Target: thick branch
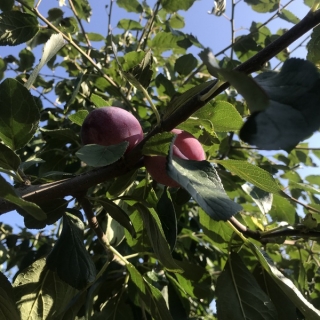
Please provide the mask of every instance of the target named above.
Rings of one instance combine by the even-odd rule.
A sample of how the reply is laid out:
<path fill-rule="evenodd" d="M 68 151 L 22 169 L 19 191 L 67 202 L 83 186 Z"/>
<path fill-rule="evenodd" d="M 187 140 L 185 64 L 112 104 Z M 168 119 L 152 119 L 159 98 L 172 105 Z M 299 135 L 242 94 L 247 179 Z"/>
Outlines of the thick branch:
<path fill-rule="evenodd" d="M 211 89 L 216 84 L 212 81 L 212 85 L 209 86 L 174 112 L 150 132 L 144 140 L 123 159 L 112 165 L 97 169 L 91 171 L 73 178 L 43 185 L 30 186 L 17 189 L 17 191 L 23 199 L 39 204 L 44 202 L 74 194 L 104 181 L 121 175 L 133 169 L 142 166 L 141 160 L 142 152 L 141 152 L 143 144 L 152 136 L 157 133 L 165 131 L 169 131 L 187 119 L 196 111 L 202 107 L 210 100 L 225 90 L 230 85 L 226 83 L 220 87 L 209 97 L 205 101 L 201 101 L 200 97 Z M 249 74 L 258 70 L 269 60 L 314 27 L 320 23 L 320 10 L 313 12 L 309 12 L 306 17 L 291 29 L 253 57 L 237 67 L 236 70 Z M 0 204 L 0 214 L 13 210 L 15 207 L 3 200 Z"/>

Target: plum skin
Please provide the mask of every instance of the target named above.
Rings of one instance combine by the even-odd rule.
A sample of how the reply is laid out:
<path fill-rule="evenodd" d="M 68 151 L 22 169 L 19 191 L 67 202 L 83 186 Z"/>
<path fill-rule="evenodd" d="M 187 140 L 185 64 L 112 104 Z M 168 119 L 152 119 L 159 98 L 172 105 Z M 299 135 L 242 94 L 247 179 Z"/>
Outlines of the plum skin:
<path fill-rule="evenodd" d="M 129 151 L 143 139 L 143 132 L 139 122 L 130 112 L 118 107 L 111 106 L 109 107 L 101 107 L 90 112 L 83 122 L 80 135 L 83 144 L 96 144 L 106 146 L 118 144 L 124 141 L 128 141 L 129 144 L 126 153 Z"/>
<path fill-rule="evenodd" d="M 179 158 L 187 160 L 194 160 L 201 161 L 206 159 L 204 151 L 199 141 L 191 134 L 185 131 L 178 129 L 173 129 L 171 132 L 177 135 L 173 148 L 173 155 Z M 178 183 L 169 177 L 166 171 L 166 156 L 144 156 L 144 162 L 146 169 L 153 179 L 159 183 L 171 187 L 181 187 Z"/>

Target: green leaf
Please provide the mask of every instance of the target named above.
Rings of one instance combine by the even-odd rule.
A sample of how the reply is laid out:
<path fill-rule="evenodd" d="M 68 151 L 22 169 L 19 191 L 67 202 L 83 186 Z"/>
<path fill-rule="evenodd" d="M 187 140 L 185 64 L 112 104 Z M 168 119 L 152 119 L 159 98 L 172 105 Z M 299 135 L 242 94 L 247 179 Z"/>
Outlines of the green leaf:
<path fill-rule="evenodd" d="M 39 27 L 37 19 L 34 15 L 29 14 L 18 11 L 7 11 L 0 14 L 0 45 L 2 46 L 6 45 L 13 46 L 24 43 L 32 39 L 36 35 L 39 30 Z"/>
<path fill-rule="evenodd" d="M 271 210 L 269 214 L 275 222 L 285 222 L 292 225 L 296 222 L 297 218 L 296 210 L 295 208 L 287 199 L 277 195 L 274 195 L 273 200 L 273 204 Z"/>
<path fill-rule="evenodd" d="M 129 12 L 143 13 L 143 9 L 140 3 L 136 0 L 117 0 L 117 5 L 122 8 Z"/>
<path fill-rule="evenodd" d="M 170 194 L 166 188 L 162 194 L 157 204 L 156 210 L 162 226 L 165 237 L 171 250 L 172 252 L 176 244 L 177 236 L 177 222 L 175 209 L 171 198 Z"/>
<path fill-rule="evenodd" d="M 96 272 L 95 265 L 85 247 L 83 242 L 84 240 L 84 223 L 76 216 L 67 212 L 63 217 L 63 226 L 61 234 L 53 249 L 47 258 L 47 265 L 49 269 L 56 272 L 61 279 L 71 286 L 79 290 L 83 289 L 95 280 Z"/>
<path fill-rule="evenodd" d="M 143 29 L 142 25 L 138 22 L 130 19 L 122 19 L 118 22 L 117 26 L 118 28 L 126 30 L 141 30 Z"/>
<path fill-rule="evenodd" d="M 85 20 L 88 22 L 90 21 L 90 17 L 92 13 L 92 9 L 91 8 L 88 0 L 73 0 L 73 4 L 78 17 L 81 19 Z"/>
<path fill-rule="evenodd" d="M 11 10 L 14 4 L 14 0 L 2 0 L 0 4 L 0 10 L 4 11 L 8 11 Z"/>
<path fill-rule="evenodd" d="M 94 94 L 91 94 L 90 99 L 91 102 L 98 108 L 108 106 L 108 102 L 107 102 L 102 98 L 98 95 Z"/>
<path fill-rule="evenodd" d="M 281 18 L 286 21 L 290 22 L 294 24 L 296 24 L 300 22 L 300 19 L 296 16 L 290 11 L 286 9 L 282 9 L 278 15 Z"/>
<path fill-rule="evenodd" d="M 82 126 L 82 124 L 84 120 L 87 116 L 90 113 L 86 110 L 78 110 L 77 112 L 68 116 L 69 120 L 76 124 L 80 126 Z"/>
<path fill-rule="evenodd" d="M 132 170 L 122 175 L 117 178 L 116 179 L 108 189 L 108 194 L 115 197 L 120 195 L 121 194 L 135 181 L 136 181 L 137 173 L 138 173 L 137 170 Z"/>
<path fill-rule="evenodd" d="M 17 171 L 21 161 L 18 155 L 13 151 L 6 146 L 2 144 L 0 144 L 0 167 L 4 169 L 10 170 Z"/>
<path fill-rule="evenodd" d="M 209 121 L 212 123 L 215 132 L 223 132 L 236 131 L 240 130 L 240 129 L 243 124 L 242 118 L 239 113 L 233 105 L 225 101 L 213 101 L 215 102 L 210 102 L 205 106 L 193 114 L 192 118 L 201 119 Z"/>
<path fill-rule="evenodd" d="M 44 220 L 46 219 L 46 215 L 39 206 L 31 202 L 26 201 L 19 197 L 16 193 L 13 187 L 0 175 L 0 197 L 5 200 L 21 208 L 36 219 L 39 220 Z"/>
<path fill-rule="evenodd" d="M 242 178 L 243 179 L 253 184 L 259 188 L 263 190 L 271 193 L 284 195 L 279 186 L 270 173 L 254 165 L 253 165 L 246 161 L 236 160 L 216 160 L 216 162 L 224 166 L 226 169 Z"/>
<path fill-rule="evenodd" d="M 157 214 L 153 208 L 148 208 L 143 205 L 139 203 L 136 203 L 135 206 L 137 208 L 141 215 L 151 243 L 155 254 L 162 264 L 166 269 L 172 272 L 183 272 L 177 265 L 173 259 L 171 255 L 170 248 L 165 236 L 161 222 Z"/>
<path fill-rule="evenodd" d="M 68 128 L 64 128 L 51 130 L 43 128 L 40 129 L 44 137 L 47 138 L 49 137 L 55 140 L 60 140 L 64 141 L 69 142 L 69 143 L 74 141 L 78 142 L 79 138 L 77 134 L 72 130 Z"/>
<path fill-rule="evenodd" d="M 182 187 L 186 189 L 194 199 L 211 218 L 215 220 L 227 220 L 241 210 L 243 210 L 241 206 L 229 199 L 224 189 L 220 179 L 214 167 L 208 161 L 198 161 L 178 159 L 179 158 L 173 159 L 171 153 L 168 158 L 167 168 L 167 172 L 170 177 L 179 183 Z"/>
<path fill-rule="evenodd" d="M 10 320 L 20 320 L 20 318 L 15 302 L 14 296 L 13 289 L 10 283 L 6 277 L 0 271 L 0 317 L 1 319 Z"/>
<path fill-rule="evenodd" d="M 170 148 L 170 145 L 174 136 L 173 134 L 168 132 L 163 132 L 165 133 L 160 133 L 153 136 L 145 143 L 141 152 L 145 155 L 153 156 L 154 155 L 167 156 Z"/>
<path fill-rule="evenodd" d="M 317 109 L 320 103 L 320 92 L 318 88 L 320 77 L 316 67 L 308 61 L 300 59 L 293 58 L 286 60 L 280 72 L 266 72 L 257 76 L 255 80 L 266 92 L 270 100 L 268 108 L 261 112 L 256 112 L 251 115 L 240 131 L 240 138 L 244 141 L 266 150 L 273 150 L 282 149 L 289 152 L 301 141 L 307 138 L 320 127 L 320 114 Z"/>
<path fill-rule="evenodd" d="M 197 66 L 198 62 L 196 58 L 191 53 L 189 54 L 183 55 L 181 56 L 175 61 L 174 70 L 181 75 L 185 76 L 192 72 Z"/>
<path fill-rule="evenodd" d="M 157 33 L 155 37 L 152 40 L 150 45 L 157 53 L 161 53 L 168 50 L 178 49 L 182 48 L 186 49 L 191 46 L 191 42 L 187 39 L 185 35 L 179 31 L 174 32 L 176 33 L 168 32 L 161 32 Z"/>
<path fill-rule="evenodd" d="M 260 13 L 264 13 L 276 11 L 279 7 L 279 0 L 245 0 L 246 3 L 251 6 L 253 10 Z"/>
<path fill-rule="evenodd" d="M 262 50 L 262 46 L 257 43 L 254 39 L 253 37 L 247 36 L 238 36 L 240 37 L 236 37 L 234 46 L 233 47 L 236 54 L 238 58 L 241 62 L 245 62 L 256 54 L 261 50 Z"/>
<path fill-rule="evenodd" d="M 217 313 L 219 320 L 239 319 L 271 320 L 278 320 L 277 312 L 271 300 L 264 292 L 258 284 L 237 253 L 231 253 L 222 274 L 218 278 L 216 287 L 217 301 Z"/>
<path fill-rule="evenodd" d="M 136 237 L 136 233 L 133 227 L 133 225 L 129 217 L 125 211 L 115 203 L 112 201 L 108 199 L 101 199 L 97 200 L 97 202 L 102 205 L 108 214 L 121 225 L 128 230 L 130 234 L 133 238 Z"/>
<path fill-rule="evenodd" d="M 307 59 L 313 63 L 318 67 L 316 68 L 320 68 L 320 26 L 318 26 L 314 28 L 311 34 L 311 37 L 308 43 L 307 44 Z"/>
<path fill-rule="evenodd" d="M 182 10 L 186 11 L 192 6 L 195 1 L 196 0 L 161 0 L 162 7 L 168 12 L 172 13 L 178 11 L 178 10 Z"/>
<path fill-rule="evenodd" d="M 159 320 L 173 320 L 171 315 L 168 309 L 165 301 L 163 296 L 161 292 L 147 281 L 146 280 L 133 265 L 129 263 L 126 266 L 129 273 L 131 282 L 134 286 L 137 291 L 139 296 L 144 303 L 145 306 L 153 318 Z"/>
<path fill-rule="evenodd" d="M 26 145 L 33 136 L 36 131 L 40 117 L 38 107 L 29 91 L 21 84 L 16 80 L 8 78 L 3 81 L 0 85 L 0 99 L 1 103 L 0 108 L 1 117 L 0 122 L 0 137 L 4 143 L 14 150 L 19 149 Z"/>
<path fill-rule="evenodd" d="M 76 156 L 81 160 L 87 164 L 94 167 L 99 167 L 109 165 L 119 160 L 124 154 L 128 146 L 128 141 L 124 141 L 116 145 L 104 146 L 94 144 L 86 145 L 81 148 L 76 152 Z"/>
<path fill-rule="evenodd" d="M 21 272 L 14 281 L 14 293 L 18 309 L 20 313 L 20 320 L 37 319 L 58 319 L 60 315 L 78 292 L 77 290 L 68 285 L 59 278 L 56 273 L 49 270 L 46 266 L 46 261 L 44 258 L 36 261 L 26 269 Z M 78 265 L 74 265 L 75 268 Z"/>
<path fill-rule="evenodd" d="M 249 239 L 246 243 L 255 255 L 259 261 L 264 270 L 270 275 L 272 279 L 282 290 L 287 296 L 295 305 L 305 317 L 306 319 L 311 320 L 316 320 L 320 319 L 320 311 L 315 308 L 310 302 L 308 302 L 302 294 L 295 286 L 291 280 L 283 275 L 276 267 L 273 262 L 270 258 L 264 251 L 257 248 Z"/>
<path fill-rule="evenodd" d="M 31 51 L 27 49 L 24 49 L 19 52 L 19 56 L 20 60 L 19 62 L 19 66 L 18 70 L 21 72 L 23 72 L 31 69 L 35 61 L 35 57 Z"/>

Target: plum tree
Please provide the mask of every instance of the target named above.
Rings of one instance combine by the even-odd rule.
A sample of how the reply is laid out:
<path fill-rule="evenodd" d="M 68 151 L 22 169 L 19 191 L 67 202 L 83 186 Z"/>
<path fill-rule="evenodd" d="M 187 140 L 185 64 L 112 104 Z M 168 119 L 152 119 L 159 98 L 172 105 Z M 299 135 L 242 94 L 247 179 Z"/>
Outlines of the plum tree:
<path fill-rule="evenodd" d="M 121 108 L 111 106 L 109 107 L 104 107 L 96 109 L 90 112 L 83 122 L 81 130 L 81 139 L 83 144 L 97 144 L 105 146 L 114 145 L 127 140 L 129 144 L 126 152 L 130 151 L 131 149 L 143 139 L 143 132 L 139 121 L 129 112 Z"/>
<path fill-rule="evenodd" d="M 187 160 L 196 160 L 198 161 L 205 160 L 205 153 L 200 142 L 191 134 L 185 131 L 178 129 L 173 129 L 171 132 L 177 135 L 173 148 L 173 155 L 179 158 Z M 148 172 L 155 181 L 164 185 L 172 187 L 179 187 L 179 184 L 171 178 L 170 178 L 166 172 L 166 157 L 162 156 L 145 156 L 144 163 L 146 168 Z"/>

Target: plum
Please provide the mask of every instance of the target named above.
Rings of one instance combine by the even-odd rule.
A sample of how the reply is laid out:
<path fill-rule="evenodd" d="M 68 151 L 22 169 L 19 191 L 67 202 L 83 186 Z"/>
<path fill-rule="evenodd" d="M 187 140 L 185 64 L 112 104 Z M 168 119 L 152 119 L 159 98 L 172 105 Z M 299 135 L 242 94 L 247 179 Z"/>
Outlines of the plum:
<path fill-rule="evenodd" d="M 129 144 L 126 152 L 129 151 L 143 139 L 143 132 L 139 121 L 129 112 L 121 108 L 111 106 L 109 107 L 101 107 L 90 112 L 83 122 L 81 130 L 81 139 L 83 144 L 97 144 L 105 146 L 113 145 L 121 143 L 123 141 L 128 141 Z"/>
<path fill-rule="evenodd" d="M 177 135 L 173 148 L 173 155 L 179 158 L 187 160 L 196 160 L 200 161 L 205 160 L 205 153 L 199 141 L 191 134 L 185 131 L 178 129 L 173 129 L 171 132 Z M 171 187 L 179 187 L 179 184 L 168 176 L 166 172 L 166 157 L 162 156 L 145 156 L 144 162 L 146 169 L 153 179 L 159 183 Z"/>

